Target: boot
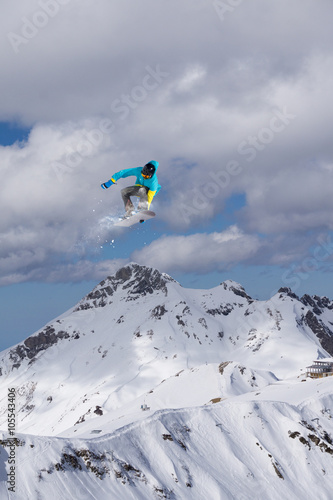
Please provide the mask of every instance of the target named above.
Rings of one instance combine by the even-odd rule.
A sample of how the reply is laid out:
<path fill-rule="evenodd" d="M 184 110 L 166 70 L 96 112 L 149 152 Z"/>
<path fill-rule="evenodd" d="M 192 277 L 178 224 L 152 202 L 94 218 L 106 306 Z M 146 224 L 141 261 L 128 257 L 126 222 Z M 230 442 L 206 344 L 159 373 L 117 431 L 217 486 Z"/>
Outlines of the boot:
<path fill-rule="evenodd" d="M 130 201 L 126 203 L 125 210 L 125 217 L 127 218 L 132 216 L 133 214 L 135 209 L 133 204 Z"/>

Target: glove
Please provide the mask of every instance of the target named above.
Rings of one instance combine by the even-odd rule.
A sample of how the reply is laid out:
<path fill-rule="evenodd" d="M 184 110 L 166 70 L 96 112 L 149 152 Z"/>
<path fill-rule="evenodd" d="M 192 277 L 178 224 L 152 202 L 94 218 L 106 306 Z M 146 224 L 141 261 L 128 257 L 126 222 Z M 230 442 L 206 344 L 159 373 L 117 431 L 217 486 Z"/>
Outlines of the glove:
<path fill-rule="evenodd" d="M 109 188 L 112 185 L 116 183 L 113 179 L 110 179 L 110 180 L 102 184 L 101 185 L 102 188 L 105 189 Z"/>

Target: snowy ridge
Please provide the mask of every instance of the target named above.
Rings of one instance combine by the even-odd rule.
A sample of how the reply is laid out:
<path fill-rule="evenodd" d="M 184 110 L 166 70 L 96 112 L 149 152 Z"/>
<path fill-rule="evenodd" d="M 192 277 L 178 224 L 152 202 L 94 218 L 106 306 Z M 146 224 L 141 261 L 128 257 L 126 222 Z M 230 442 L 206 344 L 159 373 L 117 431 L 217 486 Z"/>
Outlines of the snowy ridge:
<path fill-rule="evenodd" d="M 312 399 L 301 405 L 295 406 L 289 402 L 261 400 L 259 394 L 254 401 L 242 397 L 206 407 L 160 411 L 140 422 L 128 425 L 111 434 L 93 439 L 46 438 L 19 434 L 20 470 L 24 470 L 18 497 L 23 500 L 70 498 L 95 499 L 104 498 L 136 499 L 141 500 L 161 498 L 176 499 L 249 499 L 310 498 L 309 492 L 316 492 L 316 498 L 329 499 L 332 487 L 333 433 L 332 413 L 333 401 L 329 380 L 305 383 L 307 395 L 316 394 L 317 408 L 313 409 Z M 291 400 L 296 392 L 284 387 L 285 399 Z M 0 490 L 2 499 L 5 492 L 3 484 Z"/>
<path fill-rule="evenodd" d="M 210 290 L 186 290 L 171 277 L 154 269 L 132 263 L 101 282 L 73 308 L 21 343 L 0 354 L 0 425 L 3 432 L 0 468 L 3 479 L 6 468 L 7 388 L 17 387 L 17 425 L 21 465 L 25 479 L 22 483 L 29 495 L 18 498 L 52 498 L 47 492 L 52 484 L 54 498 L 77 498 L 65 492 L 80 490 L 79 498 L 122 498 L 190 498 L 228 498 L 257 498 L 278 498 L 272 490 L 272 483 L 288 498 L 300 498 L 320 477 L 321 498 L 327 498 L 328 483 L 332 489 L 332 397 L 330 391 L 331 379 L 316 381 L 305 379 L 305 368 L 315 359 L 330 356 L 332 343 L 333 304 L 329 299 L 305 296 L 300 299 L 288 289 L 282 289 L 268 301 L 254 301 L 239 284 L 229 280 Z M 2 494 L 7 484 L 1 482 Z M 45 453 L 36 453 L 45 446 Z"/>
<path fill-rule="evenodd" d="M 151 294 L 155 291 L 162 290 L 167 296 L 167 288 L 166 286 L 168 282 L 178 283 L 168 275 L 151 268 L 131 263 L 131 264 L 118 270 L 116 274 L 99 283 L 87 296 L 82 299 L 74 310 L 75 311 L 98 307 L 103 307 L 108 304 L 112 304 L 111 298 L 117 290 L 128 291 L 126 300 L 134 300 L 142 295 Z"/>

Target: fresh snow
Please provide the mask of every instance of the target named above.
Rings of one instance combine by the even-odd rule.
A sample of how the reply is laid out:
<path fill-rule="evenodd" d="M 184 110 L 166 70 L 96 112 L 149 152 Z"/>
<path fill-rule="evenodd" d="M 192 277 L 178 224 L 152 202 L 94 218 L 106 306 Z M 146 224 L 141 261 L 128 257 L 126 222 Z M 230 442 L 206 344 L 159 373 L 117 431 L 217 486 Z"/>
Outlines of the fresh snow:
<path fill-rule="evenodd" d="M 306 368 L 313 360 L 330 357 L 320 342 L 320 332 L 328 333 L 333 320 L 333 307 L 329 300 L 311 305 L 310 297 L 304 302 L 284 290 L 267 301 L 253 301 L 239 284 L 229 280 L 210 290 L 187 290 L 167 275 L 133 263 L 102 282 L 73 308 L 21 343 L 0 353 L 1 385 L 0 418 L 1 429 L 0 498 L 9 498 L 6 480 L 8 470 L 7 393 L 9 386 L 17 390 L 17 494 L 18 500 L 69 499 L 222 499 L 331 499 L 333 489 L 333 411 L 332 378 L 311 380 L 305 377 Z"/>

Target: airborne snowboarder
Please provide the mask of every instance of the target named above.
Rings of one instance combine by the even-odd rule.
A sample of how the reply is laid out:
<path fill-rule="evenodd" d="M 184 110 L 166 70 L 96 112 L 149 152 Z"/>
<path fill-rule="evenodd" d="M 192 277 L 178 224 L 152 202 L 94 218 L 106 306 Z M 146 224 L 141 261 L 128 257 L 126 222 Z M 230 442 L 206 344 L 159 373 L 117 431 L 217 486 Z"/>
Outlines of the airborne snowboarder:
<path fill-rule="evenodd" d="M 135 208 L 131 200 L 131 196 L 139 197 L 138 211 L 140 211 L 149 209 L 151 203 L 154 197 L 162 187 L 158 183 L 156 172 L 159 165 L 158 161 L 151 161 L 142 167 L 131 168 L 122 170 L 113 174 L 110 180 L 100 185 L 104 190 L 115 184 L 118 179 L 136 175 L 136 180 L 134 185 L 125 188 L 121 190 L 122 197 L 125 207 L 126 217 L 130 217 L 134 213 Z"/>

